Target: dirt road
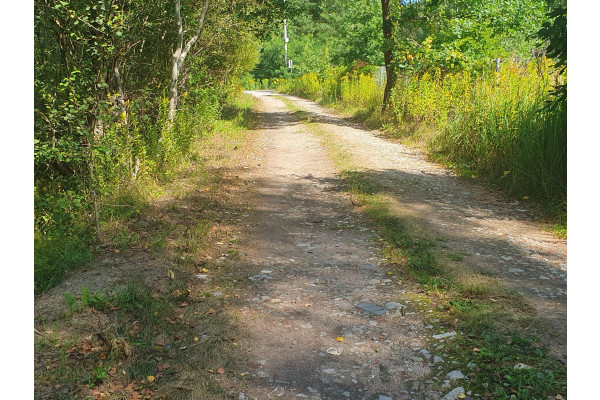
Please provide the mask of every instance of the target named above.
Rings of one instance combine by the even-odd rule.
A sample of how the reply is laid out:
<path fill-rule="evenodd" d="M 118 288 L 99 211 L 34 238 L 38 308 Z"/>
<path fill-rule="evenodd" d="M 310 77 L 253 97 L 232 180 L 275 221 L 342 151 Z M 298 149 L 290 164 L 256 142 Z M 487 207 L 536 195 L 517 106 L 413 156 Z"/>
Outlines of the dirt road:
<path fill-rule="evenodd" d="M 250 92 L 261 100 L 263 124 L 257 146 L 262 151 L 246 166 L 244 178 L 256 188 L 256 205 L 246 216 L 246 235 L 240 240 L 250 272 L 239 317 L 249 336 L 241 344 L 249 356 L 237 366 L 249 377 L 239 398 L 422 399 L 439 399 L 461 385 L 460 375 L 454 379 L 445 374 L 453 362 L 435 351 L 440 338 L 432 345 L 432 326 L 424 322 L 427 311 L 416 288 L 408 284 L 388 279 L 377 234 L 356 210 L 349 198 L 340 192 L 338 173 L 323 144 L 286 107 L 282 99 L 267 91 Z M 470 182 L 459 179 L 437 165 L 427 162 L 418 151 L 379 138 L 375 132 L 362 129 L 308 101 L 288 96 L 296 107 L 307 112 L 319 128 L 333 134 L 372 179 L 383 185 L 405 210 L 425 222 L 424 228 L 443 238 L 445 245 L 461 256 L 466 267 L 496 275 L 508 286 L 522 293 L 547 326 L 549 334 L 545 339 L 557 356 L 566 358 L 566 242 L 543 232 L 524 206 Z"/>

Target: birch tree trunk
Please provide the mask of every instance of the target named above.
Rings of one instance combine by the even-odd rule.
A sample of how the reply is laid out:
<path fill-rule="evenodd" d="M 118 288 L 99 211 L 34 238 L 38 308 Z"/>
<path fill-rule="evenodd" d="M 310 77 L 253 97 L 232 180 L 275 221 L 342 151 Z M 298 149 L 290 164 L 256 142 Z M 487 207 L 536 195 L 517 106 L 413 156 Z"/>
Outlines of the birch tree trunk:
<path fill-rule="evenodd" d="M 386 83 L 385 87 L 382 107 L 382 111 L 385 111 L 390 102 L 391 91 L 395 84 L 396 78 L 396 73 L 393 62 L 393 26 L 390 14 L 390 0 L 381 0 L 382 10 L 382 16 L 383 44 L 384 60 L 386 71 Z"/>
<path fill-rule="evenodd" d="M 169 128 L 171 127 L 174 120 L 178 98 L 178 82 L 183 63 L 190 50 L 201 35 L 205 22 L 206 14 L 209 8 L 210 0 L 205 0 L 202 9 L 197 29 L 194 36 L 184 45 L 184 37 L 181 14 L 181 9 L 180 0 L 175 0 L 175 14 L 178 31 L 177 45 L 172 58 L 172 71 L 170 87 L 169 116 Z"/>

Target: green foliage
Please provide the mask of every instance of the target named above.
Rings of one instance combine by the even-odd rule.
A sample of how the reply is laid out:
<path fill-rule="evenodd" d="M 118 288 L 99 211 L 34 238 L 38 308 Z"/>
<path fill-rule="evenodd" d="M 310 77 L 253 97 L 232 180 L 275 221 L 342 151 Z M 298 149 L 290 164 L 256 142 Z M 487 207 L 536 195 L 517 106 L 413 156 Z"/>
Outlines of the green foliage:
<path fill-rule="evenodd" d="M 381 14 L 379 0 L 361 0 L 357 1 L 335 0 L 320 2 L 301 0 L 290 0 L 285 3 L 289 39 L 288 50 L 288 58 L 293 60 L 293 77 L 309 73 L 316 73 L 323 78 L 331 66 L 377 64 L 382 62 L 381 45 Z M 273 27 L 271 33 L 263 43 L 259 62 L 252 73 L 254 80 L 290 77 L 287 68 L 284 64 L 283 26 L 282 21 Z"/>
<path fill-rule="evenodd" d="M 528 196 L 550 206 L 566 203 L 566 113 L 564 108 L 549 110 L 543 109 L 550 86 L 547 67 L 543 60 L 526 68 L 515 65 L 506 65 L 498 78 L 493 74 L 477 79 L 469 85 L 456 85 L 453 77 L 446 77 L 437 84 L 439 96 L 446 100 L 437 102 L 452 105 L 448 107 L 441 106 L 428 108 L 428 113 L 439 133 L 431 148 L 435 153 L 454 163 L 465 166 L 500 186 L 504 187 L 519 197 Z M 399 119 L 404 120 L 414 115 L 409 107 L 403 107 Z M 420 101 L 408 93 L 407 97 Z"/>
<path fill-rule="evenodd" d="M 137 185 L 157 179 L 169 179 L 173 170 L 186 160 L 194 140 L 210 131 L 222 108 L 241 87 L 240 82 L 257 61 L 258 45 L 255 35 L 264 35 L 281 6 L 280 1 L 212 1 L 203 32 L 188 58 L 180 77 L 179 106 L 173 124 L 168 123 L 168 103 L 172 50 L 177 34 L 172 0 L 114 2 L 103 0 L 40 0 L 35 3 L 34 146 L 35 180 L 35 266 L 36 292 L 45 290 L 59 282 L 68 270 L 90 260 L 89 246 L 99 237 L 96 228 L 115 217 L 114 203 L 129 212 L 139 208 L 135 202 L 122 196 Z M 186 21 L 186 29 L 196 30 L 200 9 L 194 1 L 182 0 L 181 8 Z M 113 238 L 126 247 L 128 234 Z"/>
<path fill-rule="evenodd" d="M 561 74 L 566 72 L 567 64 L 567 11 L 566 4 L 562 5 L 558 5 L 547 14 L 551 21 L 546 21 L 538 32 L 538 36 L 544 41 L 548 42 L 547 51 L 547 55 L 556 60 L 555 68 L 558 68 Z M 557 86 L 552 92 L 557 103 L 566 103 L 567 94 L 567 84 L 565 83 Z M 561 105 L 561 107 L 566 107 L 566 104 Z"/>
<path fill-rule="evenodd" d="M 295 79 L 279 79 L 274 81 L 274 87 L 279 91 L 309 98 L 315 100 L 324 101 L 328 103 L 335 103 L 341 106 L 373 112 L 380 107 L 381 101 L 383 94 L 383 86 L 379 83 L 374 75 L 357 72 L 345 73 L 343 68 L 331 68 L 324 74 L 324 78 L 320 78 L 316 73 L 309 73 L 301 76 Z M 363 70 L 370 70 L 364 66 Z"/>
<path fill-rule="evenodd" d="M 456 1 L 442 0 L 434 1 L 410 2 L 394 9 L 396 67 L 401 70 L 421 72 L 436 68 L 446 72 L 468 69 L 480 69 L 488 67 L 493 59 L 519 58 L 524 59 L 531 57 L 531 52 L 534 47 L 534 37 L 544 18 L 545 1 L 541 0 L 464 0 Z"/>

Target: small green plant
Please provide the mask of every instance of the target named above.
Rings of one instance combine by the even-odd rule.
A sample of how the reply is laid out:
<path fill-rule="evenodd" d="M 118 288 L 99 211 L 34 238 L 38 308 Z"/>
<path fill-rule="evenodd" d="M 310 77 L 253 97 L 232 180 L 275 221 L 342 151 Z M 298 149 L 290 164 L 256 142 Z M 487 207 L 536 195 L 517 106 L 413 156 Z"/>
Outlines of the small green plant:
<path fill-rule="evenodd" d="M 94 366 L 94 371 L 92 376 L 88 379 L 89 385 L 88 383 L 89 388 L 92 388 L 99 384 L 104 383 L 103 382 L 107 375 L 111 365 L 110 363 L 104 363 L 100 365 L 95 367 Z"/>
<path fill-rule="evenodd" d="M 460 254 L 452 253 L 453 254 L 449 254 L 449 258 L 453 261 L 458 261 L 458 262 L 463 260 L 463 258 Z"/>
<path fill-rule="evenodd" d="M 77 300 L 76 296 L 70 293 L 66 293 L 63 295 L 68 307 L 70 313 L 73 313 L 77 311 L 79 307 L 78 308 Z"/>

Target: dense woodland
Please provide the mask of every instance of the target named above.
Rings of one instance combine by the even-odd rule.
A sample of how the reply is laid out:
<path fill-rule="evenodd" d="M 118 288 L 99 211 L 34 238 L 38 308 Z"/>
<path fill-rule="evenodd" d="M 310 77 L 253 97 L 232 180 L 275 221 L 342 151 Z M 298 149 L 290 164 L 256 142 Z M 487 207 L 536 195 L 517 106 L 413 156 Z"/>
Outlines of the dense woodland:
<path fill-rule="evenodd" d="M 536 200 L 560 222 L 566 219 L 566 2 L 549 0 L 431 0 L 416 1 L 364 0 L 204 0 L 200 2 L 184 0 L 36 0 L 34 24 L 35 72 L 35 270 L 36 292 L 41 292 L 56 284 L 70 268 L 87 263 L 104 224 L 116 210 L 135 212 L 136 192 L 145 182 L 170 179 L 177 166 L 188 157 L 191 144 L 213 129 L 214 122 L 234 101 L 241 89 L 274 88 L 336 105 L 386 129 L 392 136 L 423 138 L 432 156 L 469 176 L 482 177 L 521 198 Z M 283 19 L 287 21 L 289 42 L 287 57 L 293 60 L 293 70 L 286 68 L 283 41 Z"/>

